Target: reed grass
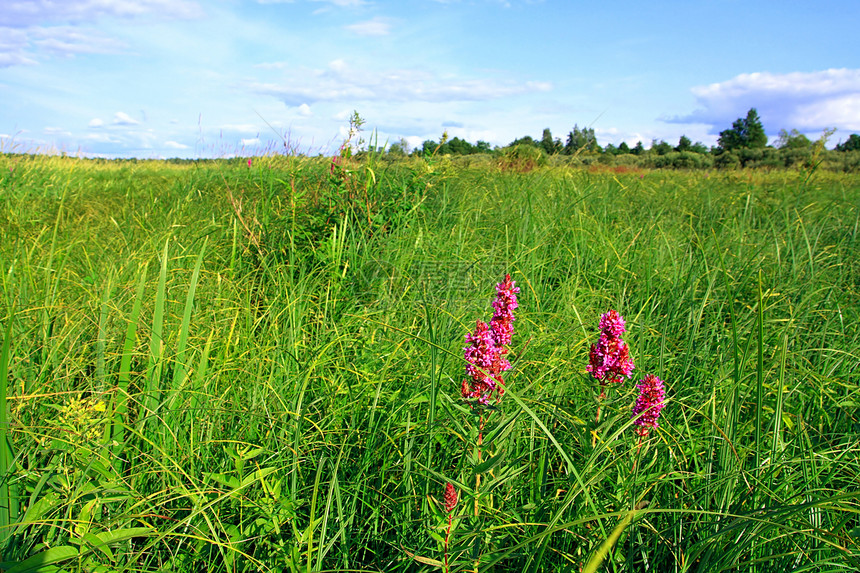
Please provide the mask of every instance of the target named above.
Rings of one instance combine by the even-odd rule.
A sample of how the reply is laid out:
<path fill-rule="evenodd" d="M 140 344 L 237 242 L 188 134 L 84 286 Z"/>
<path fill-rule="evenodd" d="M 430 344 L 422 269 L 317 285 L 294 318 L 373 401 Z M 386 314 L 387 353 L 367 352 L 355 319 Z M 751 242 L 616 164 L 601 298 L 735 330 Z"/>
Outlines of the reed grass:
<path fill-rule="evenodd" d="M 807 182 L 793 172 L 601 173 L 547 167 L 529 173 L 501 172 L 492 166 L 459 167 L 446 159 L 386 165 L 373 158 L 347 164 L 348 178 L 334 190 L 326 160 L 276 157 L 177 164 L 3 155 L 0 159 L 0 205 L 3 335 L 0 359 L 0 567 L 8 571 L 438 571 L 446 548 L 451 571 L 852 571 L 860 567 L 858 508 L 858 421 L 860 194 L 856 176 L 819 173 Z M 494 286 L 508 271 L 521 287 L 506 395 L 484 429 L 481 458 L 474 454 L 479 422 L 460 400 L 463 337 L 486 312 Z M 629 411 L 635 399 L 633 383 L 612 390 L 595 425 L 596 385 L 585 370 L 599 314 L 616 307 L 628 320 L 627 340 L 640 377 L 652 372 L 666 382 L 668 399 L 659 424 L 639 450 Z M 450 481 L 461 498 L 449 525 L 441 496 Z"/>

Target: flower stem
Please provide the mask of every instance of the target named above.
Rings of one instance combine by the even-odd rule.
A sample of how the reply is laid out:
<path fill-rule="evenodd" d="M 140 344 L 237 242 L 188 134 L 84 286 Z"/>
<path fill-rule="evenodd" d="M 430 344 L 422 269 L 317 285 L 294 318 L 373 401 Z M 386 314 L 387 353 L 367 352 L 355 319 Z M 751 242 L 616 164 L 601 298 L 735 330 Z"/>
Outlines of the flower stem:
<path fill-rule="evenodd" d="M 639 439 L 637 444 L 636 455 L 635 455 L 631 473 L 635 473 L 636 468 L 639 458 L 644 435 L 640 434 Z"/>
<path fill-rule="evenodd" d="M 448 515 L 448 524 L 444 544 L 444 569 L 445 573 L 450 573 L 450 569 L 448 561 L 448 555 L 449 541 L 452 524 L 452 516 L 450 512 Z"/>
<path fill-rule="evenodd" d="M 485 421 L 483 412 L 480 416 L 479 428 L 479 432 L 477 440 L 477 452 L 478 464 L 480 464 L 482 460 L 482 451 L 481 449 L 483 441 L 483 432 Z M 474 501 L 474 514 L 476 518 L 479 514 L 479 505 L 478 492 L 480 485 L 480 474 L 476 472 L 475 500 Z"/>

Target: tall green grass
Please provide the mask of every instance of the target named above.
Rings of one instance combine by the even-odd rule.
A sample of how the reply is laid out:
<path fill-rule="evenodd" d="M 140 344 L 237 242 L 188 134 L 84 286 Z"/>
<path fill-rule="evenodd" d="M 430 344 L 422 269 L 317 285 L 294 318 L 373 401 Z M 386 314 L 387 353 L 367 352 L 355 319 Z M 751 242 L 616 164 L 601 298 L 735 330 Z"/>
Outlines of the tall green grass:
<path fill-rule="evenodd" d="M 449 551 L 453 571 L 850 571 L 858 569 L 858 420 L 860 191 L 855 177 L 820 174 L 806 183 L 793 173 L 593 173 L 560 169 L 504 174 L 491 166 L 460 168 L 443 159 L 387 166 L 370 159 L 346 165 L 349 177 L 335 185 L 323 160 L 276 157 L 184 165 L 0 156 L 2 302 L 0 526 L 5 571 L 432 571 L 440 568 L 447 517 L 440 503 L 446 481 L 460 491 Z M 482 457 L 475 454 L 478 420 L 459 399 L 464 334 L 487 315 L 494 285 L 508 271 L 521 287 L 507 393 L 485 428 Z M 584 370 L 600 313 L 615 307 L 626 317 L 636 376 L 652 372 L 666 381 L 669 399 L 659 426 L 638 453 L 630 418 L 634 383 L 613 389 L 595 426 L 596 385 Z"/>

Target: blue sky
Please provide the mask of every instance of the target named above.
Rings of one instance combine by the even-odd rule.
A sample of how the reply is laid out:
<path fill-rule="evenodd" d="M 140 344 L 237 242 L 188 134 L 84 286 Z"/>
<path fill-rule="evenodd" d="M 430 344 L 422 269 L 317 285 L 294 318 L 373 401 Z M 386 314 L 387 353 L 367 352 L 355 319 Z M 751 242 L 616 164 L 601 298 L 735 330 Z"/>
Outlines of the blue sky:
<path fill-rule="evenodd" d="M 782 129 L 796 129 L 815 138 L 827 127 L 838 128 L 831 145 L 860 130 L 860 3 L 855 0 L 674 0 L 670 1 L 474 0 L 4 0 L 0 16 L 0 149 L 8 151 L 62 151 L 93 156 L 154 158 L 247 155 L 283 148 L 283 138 L 293 149 L 312 154 L 332 152 L 343 140 L 352 110 L 357 110 L 382 142 L 404 139 L 413 147 L 443 134 L 502 146 L 525 134 L 538 138 L 547 126 L 562 141 L 574 125 L 594 127 L 599 144 L 665 139 L 674 145 L 682 134 L 708 145 L 751 107 L 756 107 L 771 139 Z"/>

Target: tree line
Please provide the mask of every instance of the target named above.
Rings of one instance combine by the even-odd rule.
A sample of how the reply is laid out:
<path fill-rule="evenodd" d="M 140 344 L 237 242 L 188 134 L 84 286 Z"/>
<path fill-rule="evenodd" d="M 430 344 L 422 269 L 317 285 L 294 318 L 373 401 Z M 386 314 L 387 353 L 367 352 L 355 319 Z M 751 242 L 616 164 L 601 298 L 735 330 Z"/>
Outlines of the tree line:
<path fill-rule="evenodd" d="M 660 140 L 653 140 L 647 149 L 641 140 L 631 147 L 625 141 L 617 146 L 611 143 L 601 146 L 598 142 L 593 128 L 574 126 L 563 141 L 546 128 L 538 140 L 528 135 L 516 139 L 504 147 L 494 147 L 482 140 L 474 144 L 458 137 L 448 138 L 446 133 L 439 141 L 425 140 L 420 147 L 411 150 L 403 140 L 389 146 L 388 153 L 393 156 L 415 156 L 424 157 L 440 155 L 466 156 L 480 154 L 530 156 L 537 160 L 554 157 L 576 159 L 583 164 L 598 163 L 637 165 L 645 167 L 772 167 L 804 165 L 810 168 L 827 159 L 839 170 L 860 171 L 860 157 L 834 157 L 832 152 L 839 153 L 860 151 L 860 135 L 852 134 L 832 150 L 826 150 L 826 143 L 836 130 L 826 130 L 818 140 L 813 141 L 795 129 L 782 131 L 770 146 L 764 127 L 756 109 L 751 107 L 745 117 L 739 118 L 728 128 L 720 132 L 717 144 L 710 147 L 682 135 L 676 145 Z"/>

